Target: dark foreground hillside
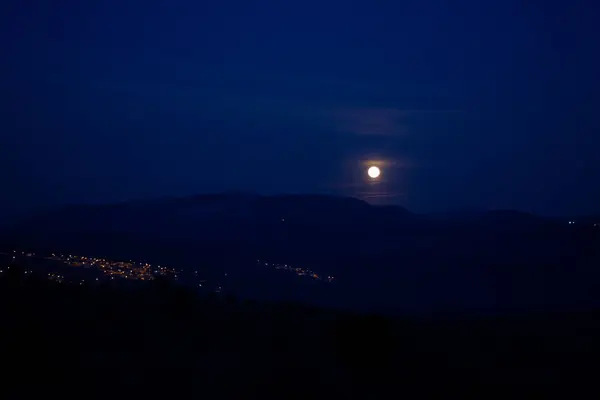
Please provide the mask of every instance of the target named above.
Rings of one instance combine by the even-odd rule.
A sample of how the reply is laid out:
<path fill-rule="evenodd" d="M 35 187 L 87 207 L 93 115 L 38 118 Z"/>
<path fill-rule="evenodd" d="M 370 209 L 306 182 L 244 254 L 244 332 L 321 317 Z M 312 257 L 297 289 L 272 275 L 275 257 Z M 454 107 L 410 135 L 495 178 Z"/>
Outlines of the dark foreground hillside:
<path fill-rule="evenodd" d="M 116 286 L 70 286 L 23 274 L 15 265 L 0 279 L 2 390 L 12 395 L 6 398 L 36 393 L 51 397 L 72 395 L 82 398 L 135 396 L 139 398 L 275 398 L 279 399 L 296 398 L 422 398 L 431 392 L 446 398 L 456 392 L 497 394 L 499 387 L 511 389 L 525 397 L 530 390 L 550 392 L 561 383 L 571 390 L 581 389 L 580 382 L 593 382 L 600 348 L 600 313 L 492 318 L 473 320 L 394 320 L 376 316 L 352 315 L 289 304 L 269 304 L 217 297 L 198 298 L 189 292 L 160 282 L 127 289 Z"/>

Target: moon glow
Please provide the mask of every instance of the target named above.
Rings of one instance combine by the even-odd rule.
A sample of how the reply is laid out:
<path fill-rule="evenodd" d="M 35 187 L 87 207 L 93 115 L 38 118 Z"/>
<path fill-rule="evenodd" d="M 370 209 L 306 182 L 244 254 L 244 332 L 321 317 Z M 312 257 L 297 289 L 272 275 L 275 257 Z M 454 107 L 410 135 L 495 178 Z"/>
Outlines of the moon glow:
<path fill-rule="evenodd" d="M 380 170 L 379 168 L 375 166 L 372 166 L 368 169 L 367 173 L 369 176 L 370 177 L 374 179 L 380 176 Z"/>

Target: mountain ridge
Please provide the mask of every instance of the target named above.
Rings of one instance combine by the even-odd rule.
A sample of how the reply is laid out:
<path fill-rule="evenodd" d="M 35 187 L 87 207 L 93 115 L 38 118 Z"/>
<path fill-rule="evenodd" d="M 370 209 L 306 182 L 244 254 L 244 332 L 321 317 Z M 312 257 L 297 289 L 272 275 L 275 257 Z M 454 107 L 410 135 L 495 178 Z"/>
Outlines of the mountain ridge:
<path fill-rule="evenodd" d="M 225 271 L 241 276 L 255 267 L 257 259 L 300 266 L 340 277 L 333 298 L 340 303 L 396 304 L 404 308 L 491 307 L 501 299 L 504 305 L 527 304 L 537 307 L 559 301 L 545 297 L 549 293 L 563 293 L 565 303 L 594 296 L 595 290 L 560 289 L 570 282 L 593 282 L 597 277 L 590 263 L 600 258 L 600 250 L 596 244 L 600 230 L 585 230 L 565 222 L 511 210 L 488 211 L 447 219 L 430 215 L 413 213 L 400 206 L 376 206 L 355 198 L 321 195 L 290 195 L 268 196 L 223 193 L 102 205 L 83 205 L 67 207 L 21 223 L 6 235 L 5 245 L 17 248 L 31 248 L 120 259 L 143 259 L 179 268 L 213 270 L 217 275 Z"/>

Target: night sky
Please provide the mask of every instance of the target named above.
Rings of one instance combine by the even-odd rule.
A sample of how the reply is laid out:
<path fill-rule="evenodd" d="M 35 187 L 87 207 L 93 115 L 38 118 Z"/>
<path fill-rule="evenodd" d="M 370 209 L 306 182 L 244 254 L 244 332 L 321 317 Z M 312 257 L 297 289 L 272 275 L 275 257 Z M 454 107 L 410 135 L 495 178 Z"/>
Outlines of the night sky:
<path fill-rule="evenodd" d="M 439 0 L 399 1 L 320 1 L 65 0 L 4 0 L 0 6 L 0 79 L 1 219 L 67 203 L 104 202 L 220 191 L 238 191 L 264 193 L 331 193 L 399 204 L 420 213 L 473 208 L 513 208 L 550 215 L 600 213 L 599 57 L 600 15 L 596 1 Z M 369 160 L 382 168 L 381 183 L 367 185 L 365 175 Z"/>

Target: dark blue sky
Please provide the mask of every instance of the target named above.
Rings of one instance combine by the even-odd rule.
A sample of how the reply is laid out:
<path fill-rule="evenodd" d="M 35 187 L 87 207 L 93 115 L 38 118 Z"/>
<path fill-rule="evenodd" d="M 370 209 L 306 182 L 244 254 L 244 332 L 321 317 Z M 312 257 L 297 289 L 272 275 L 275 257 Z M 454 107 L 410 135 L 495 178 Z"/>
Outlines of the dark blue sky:
<path fill-rule="evenodd" d="M 376 1 L 267 1 L 115 0 L 87 1 L 5 0 L 0 7 L 2 139 L 2 217 L 65 203 L 109 201 L 228 190 L 255 191 L 262 193 L 319 192 L 383 198 L 417 211 L 436 211 L 468 207 L 514 208 L 548 214 L 600 212 L 600 145 L 598 111 L 599 99 L 598 8 L 593 1 Z M 364 180 L 365 162 L 372 159 L 383 167 L 382 183 L 368 186 Z"/>

